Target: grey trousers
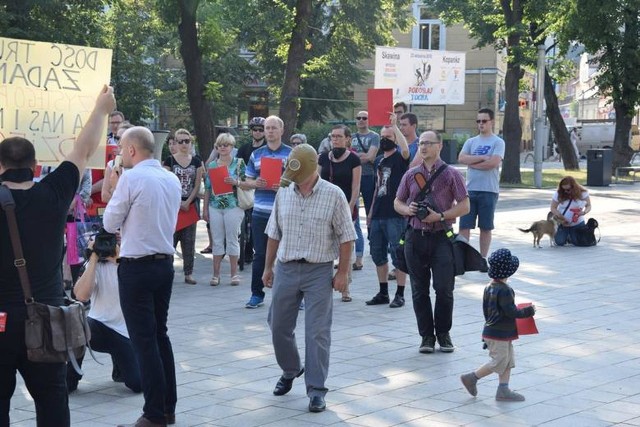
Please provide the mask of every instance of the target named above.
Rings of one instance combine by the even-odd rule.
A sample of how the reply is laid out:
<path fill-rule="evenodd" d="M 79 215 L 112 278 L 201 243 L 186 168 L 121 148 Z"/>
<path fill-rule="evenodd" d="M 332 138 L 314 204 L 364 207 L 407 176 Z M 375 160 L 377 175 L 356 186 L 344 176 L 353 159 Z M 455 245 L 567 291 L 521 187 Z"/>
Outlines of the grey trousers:
<path fill-rule="evenodd" d="M 305 382 L 308 397 L 323 396 L 328 392 L 325 383 L 328 374 L 330 351 L 333 302 L 332 291 L 333 262 L 317 264 L 290 262 L 286 263 L 276 262 L 271 304 L 268 317 L 276 359 L 283 372 L 284 378 L 294 378 L 302 368 L 295 335 L 296 320 L 299 312 L 299 305 L 303 298 L 305 302 Z"/>

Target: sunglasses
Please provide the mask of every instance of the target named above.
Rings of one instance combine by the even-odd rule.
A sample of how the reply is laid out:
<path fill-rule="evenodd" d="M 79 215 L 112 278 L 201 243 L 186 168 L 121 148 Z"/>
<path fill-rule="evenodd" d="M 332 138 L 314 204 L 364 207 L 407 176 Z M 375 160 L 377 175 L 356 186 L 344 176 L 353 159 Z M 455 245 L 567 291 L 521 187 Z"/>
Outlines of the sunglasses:
<path fill-rule="evenodd" d="M 181 145 L 184 144 L 188 144 L 192 141 L 189 139 L 180 139 L 176 140 L 176 143 Z"/>
<path fill-rule="evenodd" d="M 233 145 L 228 143 L 224 143 L 222 144 L 217 145 L 218 148 L 225 147 L 230 147 Z"/>
<path fill-rule="evenodd" d="M 253 128 L 250 130 L 257 132 L 264 132 L 264 128 Z"/>
<path fill-rule="evenodd" d="M 368 117 L 356 117 L 357 120 L 362 120 L 360 121 L 368 120 Z"/>
<path fill-rule="evenodd" d="M 476 120 L 476 123 L 479 124 L 484 124 L 490 121 L 491 120 L 486 119 L 482 119 L 480 120 Z"/>
<path fill-rule="evenodd" d="M 120 141 L 121 137 L 122 136 L 113 136 L 113 139 L 116 141 Z"/>

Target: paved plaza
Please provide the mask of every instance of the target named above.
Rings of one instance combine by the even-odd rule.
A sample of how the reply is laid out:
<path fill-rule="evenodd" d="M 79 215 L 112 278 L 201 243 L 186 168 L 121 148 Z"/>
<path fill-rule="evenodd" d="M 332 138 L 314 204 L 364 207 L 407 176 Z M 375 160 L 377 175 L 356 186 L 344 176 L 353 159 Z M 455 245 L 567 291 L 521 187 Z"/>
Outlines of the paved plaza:
<path fill-rule="evenodd" d="M 599 221 L 602 240 L 596 248 L 550 247 L 546 235 L 539 250 L 532 247 L 532 236 L 517 231 L 547 216 L 552 190 L 502 189 L 492 249 L 507 247 L 520 258 L 520 269 L 509 282 L 516 291 L 516 302 L 534 302 L 538 310 L 535 318 L 540 334 L 523 336 L 515 342 L 516 364 L 510 386 L 527 397 L 524 403 L 495 402 L 496 375 L 480 380 L 476 399 L 466 393 L 458 377 L 489 360 L 480 340 L 482 325 L 482 291 L 488 280 L 486 274 L 471 272 L 457 278 L 452 338 L 457 350 L 453 353 L 421 354 L 409 287 L 406 292 L 407 306 L 398 309 L 363 304 L 378 291 L 374 265 L 367 255 L 364 269 L 353 273 L 352 302 L 342 303 L 338 292 L 334 298 L 333 336 L 326 413 L 309 414 L 303 379 L 297 379 L 290 393 L 278 398 L 271 393 L 281 373 L 276 363 L 266 320 L 270 298 L 269 290 L 263 307 L 253 310 L 243 308 L 250 295 L 250 266 L 244 269 L 242 286 L 229 286 L 228 263 L 224 262 L 222 285 L 210 287 L 211 255 L 197 255 L 195 275 L 198 285 L 184 285 L 180 258 L 176 258 L 176 277 L 170 311 L 169 331 L 175 351 L 178 386 L 177 426 L 312 426 L 316 425 L 389 426 L 577 426 L 640 425 L 640 210 L 640 184 L 590 188 L 594 216 Z M 111 381 L 111 363 L 108 355 L 97 353 L 101 366 L 88 357 L 84 362 L 85 376 L 70 398 L 72 426 L 112 426 L 139 418 L 144 398 Z M 21 380 L 12 401 L 12 426 L 35 426 L 34 407 Z M 304 311 L 300 312 L 297 334 L 299 345 L 304 343 Z M 207 245 L 203 225 L 199 231 L 198 250 Z M 477 246 L 477 232 L 472 234 L 472 243 Z M 390 293 L 395 292 L 395 282 L 390 282 Z"/>

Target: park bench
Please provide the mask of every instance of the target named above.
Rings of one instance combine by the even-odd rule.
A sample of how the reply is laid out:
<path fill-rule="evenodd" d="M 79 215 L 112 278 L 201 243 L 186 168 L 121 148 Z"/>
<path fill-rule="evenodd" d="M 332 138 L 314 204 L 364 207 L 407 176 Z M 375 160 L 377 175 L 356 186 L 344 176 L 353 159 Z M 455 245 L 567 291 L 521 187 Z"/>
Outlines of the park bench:
<path fill-rule="evenodd" d="M 619 183 L 620 173 L 625 171 L 629 177 L 633 179 L 627 180 L 621 181 L 621 183 L 626 183 L 633 184 L 637 181 L 636 177 L 638 176 L 638 172 L 640 172 L 640 166 L 626 166 L 622 167 L 617 167 L 615 171 L 615 183 Z"/>

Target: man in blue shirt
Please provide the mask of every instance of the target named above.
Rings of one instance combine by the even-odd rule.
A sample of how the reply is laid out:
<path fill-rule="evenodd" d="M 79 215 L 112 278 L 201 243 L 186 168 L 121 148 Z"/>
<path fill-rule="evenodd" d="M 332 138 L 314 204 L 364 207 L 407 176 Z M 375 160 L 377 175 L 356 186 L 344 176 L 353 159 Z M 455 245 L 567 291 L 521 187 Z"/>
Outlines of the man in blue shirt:
<path fill-rule="evenodd" d="M 252 266 L 252 278 L 251 285 L 252 295 L 244 307 L 254 309 L 263 305 L 265 296 L 262 276 L 264 268 L 267 241 L 265 230 L 272 210 L 279 184 L 268 187 L 267 182 L 261 175 L 261 164 L 263 158 L 271 158 L 280 159 L 284 170 L 284 163 L 292 149 L 287 145 L 283 144 L 282 139 L 284 128 L 283 120 L 276 116 L 270 116 L 264 121 L 265 138 L 268 143 L 252 153 L 245 171 L 248 186 L 255 189 L 255 194 L 252 218 L 252 231 L 255 255 Z"/>

